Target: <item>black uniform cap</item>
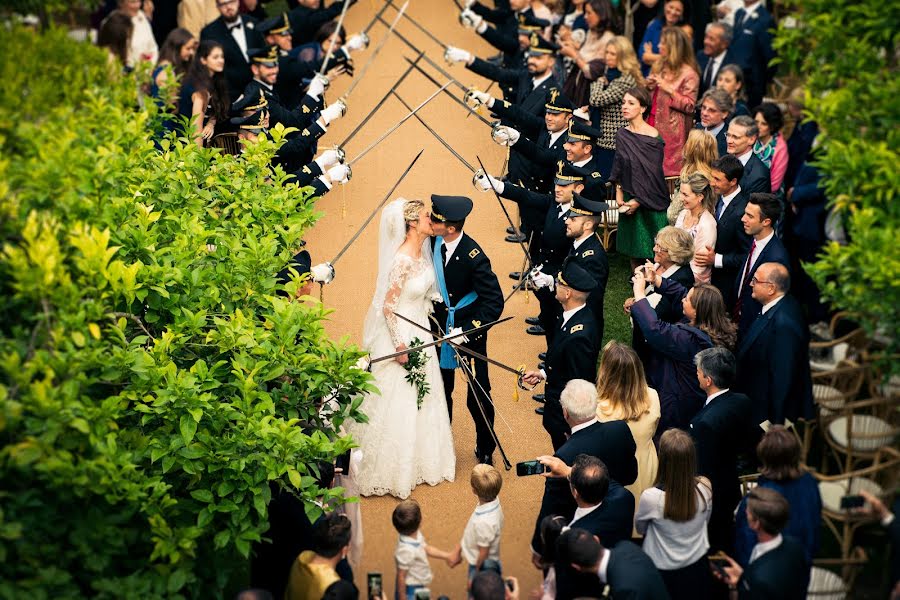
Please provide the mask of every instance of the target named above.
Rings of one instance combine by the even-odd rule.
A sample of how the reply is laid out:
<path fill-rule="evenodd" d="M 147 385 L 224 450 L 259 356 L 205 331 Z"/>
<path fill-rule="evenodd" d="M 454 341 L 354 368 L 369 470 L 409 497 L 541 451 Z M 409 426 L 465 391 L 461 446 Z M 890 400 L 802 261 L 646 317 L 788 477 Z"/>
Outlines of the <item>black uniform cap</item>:
<path fill-rule="evenodd" d="M 431 199 L 432 203 L 431 216 L 432 220 L 438 222 L 454 222 L 463 221 L 471 213 L 473 206 L 473 202 L 470 198 L 462 196 L 449 196 L 432 194 Z"/>
<path fill-rule="evenodd" d="M 281 14 L 267 19 L 257 25 L 256 28 L 263 36 L 270 34 L 274 35 L 289 36 L 293 33 L 286 13 Z"/>
<path fill-rule="evenodd" d="M 552 24 L 547 20 L 536 17 L 532 12 L 527 12 L 525 13 L 519 13 L 517 18 L 518 32 L 526 35 L 544 29 Z"/>
<path fill-rule="evenodd" d="M 239 126 L 240 129 L 249 130 L 260 130 L 266 128 L 267 125 L 266 120 L 269 114 L 267 109 L 263 108 L 247 116 L 241 116 L 235 117 L 230 120 L 231 124 Z"/>
<path fill-rule="evenodd" d="M 567 141 L 584 141 L 596 145 L 598 138 L 602 136 L 602 132 L 599 130 L 588 125 L 580 120 L 574 119 L 570 121 Z"/>
<path fill-rule="evenodd" d="M 554 183 L 558 185 L 570 185 L 576 183 L 583 183 L 590 173 L 585 169 L 576 166 L 569 162 L 560 160 L 557 164 L 557 169 L 554 180 Z"/>
<path fill-rule="evenodd" d="M 274 67 L 279 65 L 279 52 L 277 46 L 268 46 L 270 47 L 253 49 L 248 51 L 248 59 L 251 64 L 263 65 L 269 67 Z"/>
<path fill-rule="evenodd" d="M 556 278 L 557 284 L 569 287 L 577 291 L 584 292 L 591 292 L 597 285 L 597 281 L 587 272 L 576 263 L 571 257 L 567 257 L 564 261 L 561 269 Z"/>
<path fill-rule="evenodd" d="M 558 88 L 552 87 L 546 92 L 545 108 L 546 112 L 555 113 L 567 113 L 571 114 L 574 110 L 575 106 L 571 99 Z"/>
<path fill-rule="evenodd" d="M 542 37 L 536 32 L 532 32 L 530 35 L 530 42 L 528 51 L 528 55 L 533 56 L 539 56 L 553 54 L 561 48 L 558 45 Z"/>
<path fill-rule="evenodd" d="M 572 204 L 565 217 L 590 216 L 599 216 L 609 209 L 609 205 L 605 202 L 601 201 L 589 200 L 583 195 L 574 192 Z"/>

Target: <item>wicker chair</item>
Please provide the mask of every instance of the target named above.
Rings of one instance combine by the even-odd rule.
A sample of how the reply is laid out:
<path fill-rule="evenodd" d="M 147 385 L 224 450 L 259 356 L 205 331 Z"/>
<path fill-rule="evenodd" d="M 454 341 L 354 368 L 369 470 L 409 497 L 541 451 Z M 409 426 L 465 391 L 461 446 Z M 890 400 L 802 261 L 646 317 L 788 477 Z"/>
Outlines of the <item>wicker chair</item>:
<path fill-rule="evenodd" d="M 849 558 L 828 558 L 814 559 L 810 575 L 810 580 L 807 592 L 807 598 L 818 600 L 845 600 L 851 593 L 856 577 L 869 559 L 862 547 L 854 547 Z M 840 569 L 840 575 L 833 571 L 835 567 Z"/>
<path fill-rule="evenodd" d="M 836 367 L 841 362 L 847 360 L 860 361 L 869 344 L 869 340 L 863 329 L 857 326 L 848 333 L 838 336 L 837 332 L 848 323 L 853 323 L 851 313 L 841 312 L 834 315 L 828 327 L 828 336 L 832 339 L 821 341 L 810 341 L 810 366 L 812 371 L 826 371 Z"/>
<path fill-rule="evenodd" d="M 241 145 L 237 133 L 222 133 L 213 137 L 211 141 L 211 147 L 219 148 L 223 150 L 225 154 L 236 155 L 241 154 Z"/>
<path fill-rule="evenodd" d="M 833 420 L 839 417 L 844 406 L 857 398 L 866 378 L 868 369 L 865 365 L 861 365 L 851 362 L 839 363 L 834 369 L 826 371 L 813 371 L 811 375 L 812 383 L 812 391 L 816 409 L 816 420 L 806 424 L 801 442 L 805 461 L 812 444 L 813 434 L 815 427 L 824 432 Z"/>
<path fill-rule="evenodd" d="M 873 461 L 883 449 L 895 445 L 900 429 L 896 424 L 900 402 L 900 398 L 874 398 L 845 402 L 821 430 L 826 442 L 843 473 L 847 473 L 857 468 L 860 463 Z"/>
<path fill-rule="evenodd" d="M 617 233 L 618 220 L 619 214 L 616 205 L 616 185 L 611 183 L 607 183 L 605 200 L 611 208 L 604 211 L 600 225 L 599 234 L 604 248 L 608 253 L 610 250 L 612 236 Z"/>

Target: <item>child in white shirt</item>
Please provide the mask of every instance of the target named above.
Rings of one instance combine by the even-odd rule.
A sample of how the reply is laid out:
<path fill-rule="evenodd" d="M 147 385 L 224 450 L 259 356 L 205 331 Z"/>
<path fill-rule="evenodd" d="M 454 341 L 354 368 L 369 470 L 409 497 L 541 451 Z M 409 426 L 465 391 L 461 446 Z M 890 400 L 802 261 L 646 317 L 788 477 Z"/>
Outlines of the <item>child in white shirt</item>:
<path fill-rule="evenodd" d="M 470 480 L 473 492 L 478 499 L 478 503 L 465 528 L 462 539 L 452 555 L 451 567 L 464 559 L 469 567 L 468 580 L 471 581 L 485 560 L 491 559 L 500 564 L 500 539 L 503 522 L 503 513 L 498 497 L 502 484 L 502 477 L 499 471 L 492 466 L 484 464 L 474 466 Z"/>
<path fill-rule="evenodd" d="M 392 514 L 392 522 L 399 535 L 398 543 L 395 551 L 396 573 L 395 600 L 414 600 L 416 590 L 425 588 L 432 582 L 432 573 L 428 560 L 428 556 L 445 560 L 452 566 L 450 553 L 426 544 L 425 539 L 420 530 L 422 516 L 419 504 L 414 500 L 405 500 L 398 504 Z"/>

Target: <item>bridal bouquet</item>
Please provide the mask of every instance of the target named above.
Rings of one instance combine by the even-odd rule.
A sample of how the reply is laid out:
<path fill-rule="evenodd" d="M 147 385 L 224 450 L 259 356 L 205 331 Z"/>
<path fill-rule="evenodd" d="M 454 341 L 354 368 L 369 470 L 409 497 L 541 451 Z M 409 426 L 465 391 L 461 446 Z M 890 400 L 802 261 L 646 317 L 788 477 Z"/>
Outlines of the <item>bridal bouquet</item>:
<path fill-rule="evenodd" d="M 428 358 L 424 350 L 417 350 L 407 354 L 408 359 L 407 363 L 403 365 L 407 373 L 405 380 L 416 388 L 417 392 L 417 409 L 421 409 L 425 395 L 431 390 L 428 382 L 427 382 L 425 369 L 427 364 Z M 415 347 L 424 344 L 420 339 L 415 338 L 409 342 L 409 347 Z"/>

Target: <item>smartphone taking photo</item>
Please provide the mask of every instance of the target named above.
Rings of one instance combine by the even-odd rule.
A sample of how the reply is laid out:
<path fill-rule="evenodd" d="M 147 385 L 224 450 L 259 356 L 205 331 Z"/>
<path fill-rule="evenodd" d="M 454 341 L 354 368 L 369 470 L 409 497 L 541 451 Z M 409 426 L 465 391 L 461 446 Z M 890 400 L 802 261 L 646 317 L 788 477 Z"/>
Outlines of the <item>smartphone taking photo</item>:
<path fill-rule="evenodd" d="M 382 573 L 368 573 L 367 576 L 368 600 L 381 600 L 383 587 L 382 582 Z"/>
<path fill-rule="evenodd" d="M 516 465 L 516 472 L 517 476 L 526 476 L 542 474 L 549 471 L 549 468 L 541 463 L 537 460 L 518 462 Z"/>

